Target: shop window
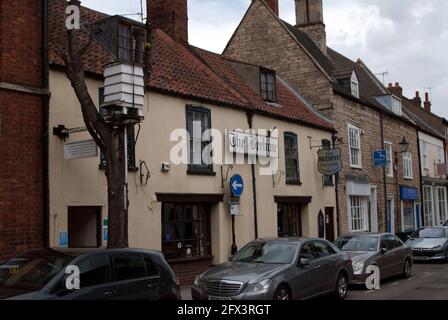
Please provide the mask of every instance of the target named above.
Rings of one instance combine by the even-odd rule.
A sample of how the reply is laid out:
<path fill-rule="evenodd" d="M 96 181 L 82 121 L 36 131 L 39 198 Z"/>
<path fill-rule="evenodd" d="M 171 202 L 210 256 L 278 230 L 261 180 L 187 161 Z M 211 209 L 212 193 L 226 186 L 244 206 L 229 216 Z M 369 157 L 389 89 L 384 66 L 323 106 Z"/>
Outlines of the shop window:
<path fill-rule="evenodd" d="M 212 153 L 204 152 L 204 150 L 207 146 L 211 144 L 212 138 L 210 134 L 211 124 L 211 115 L 210 110 L 200 107 L 187 106 L 186 112 L 187 122 L 187 130 L 189 135 L 188 156 L 188 173 L 208 174 L 213 173 Z"/>
<path fill-rule="evenodd" d="M 166 258 L 170 260 L 201 257 L 206 257 L 211 255 L 211 241 L 210 235 L 211 231 L 210 220 L 210 205 L 205 203 L 194 204 L 168 203 L 163 203 L 162 210 L 162 250 Z"/>
<path fill-rule="evenodd" d="M 300 205 L 296 204 L 282 204 L 278 203 L 278 237 L 301 237 L 302 233 L 301 214 Z"/>
<path fill-rule="evenodd" d="M 299 160 L 298 147 L 298 139 L 296 134 L 292 133 L 285 133 L 284 136 L 285 158 L 286 184 L 300 184 Z"/>
<path fill-rule="evenodd" d="M 411 231 L 415 229 L 415 214 L 414 201 L 405 200 L 402 202 L 403 210 L 403 230 L 404 232 Z"/>
<path fill-rule="evenodd" d="M 350 196 L 350 215 L 351 213 L 350 220 L 350 229 L 352 232 L 363 231 L 368 231 L 368 224 L 367 201 L 367 197 L 354 196 Z"/>

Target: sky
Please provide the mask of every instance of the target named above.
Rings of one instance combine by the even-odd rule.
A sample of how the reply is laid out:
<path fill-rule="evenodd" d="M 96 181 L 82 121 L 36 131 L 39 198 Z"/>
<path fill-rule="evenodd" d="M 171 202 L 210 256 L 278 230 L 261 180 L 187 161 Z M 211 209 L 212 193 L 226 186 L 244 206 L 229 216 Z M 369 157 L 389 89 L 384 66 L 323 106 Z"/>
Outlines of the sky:
<path fill-rule="evenodd" d="M 448 119 L 448 18 L 448 0 L 324 0 L 324 17 L 326 26 L 328 46 L 354 60 L 361 58 L 384 84 L 399 82 L 403 88 L 405 95 L 412 98 L 416 91 L 431 93 L 432 111 Z M 251 0 L 189 0 L 189 42 L 193 45 L 215 52 L 221 53 L 250 4 Z M 140 0 L 82 0 L 82 5 L 110 14 L 132 14 L 140 12 Z M 279 0 L 281 18 L 295 25 L 294 0 Z M 141 19 L 138 15 L 130 18 Z"/>

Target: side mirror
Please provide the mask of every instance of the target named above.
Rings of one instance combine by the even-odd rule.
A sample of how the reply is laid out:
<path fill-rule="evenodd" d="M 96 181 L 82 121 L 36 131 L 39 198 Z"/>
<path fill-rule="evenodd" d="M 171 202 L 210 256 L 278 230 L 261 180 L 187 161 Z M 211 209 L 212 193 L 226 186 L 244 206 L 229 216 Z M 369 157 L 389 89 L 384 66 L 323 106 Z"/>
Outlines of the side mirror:
<path fill-rule="evenodd" d="M 310 260 L 305 258 L 300 258 L 299 261 L 298 266 L 301 267 L 306 267 L 310 265 Z"/>
<path fill-rule="evenodd" d="M 234 256 L 235 255 L 230 255 L 228 258 L 229 263 L 231 260 L 232 262 L 232 260 Z"/>
<path fill-rule="evenodd" d="M 383 255 L 387 253 L 388 251 L 389 250 L 385 248 L 381 248 L 381 254 L 383 254 Z"/>

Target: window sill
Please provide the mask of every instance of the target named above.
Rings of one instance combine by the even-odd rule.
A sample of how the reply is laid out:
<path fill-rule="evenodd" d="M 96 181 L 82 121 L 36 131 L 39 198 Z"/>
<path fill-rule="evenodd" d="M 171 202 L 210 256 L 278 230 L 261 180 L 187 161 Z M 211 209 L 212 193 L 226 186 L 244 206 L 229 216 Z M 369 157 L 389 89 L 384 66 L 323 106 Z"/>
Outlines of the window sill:
<path fill-rule="evenodd" d="M 204 171 L 200 170 L 188 169 L 187 171 L 187 175 L 191 175 L 206 176 L 216 176 L 216 172 L 210 171 Z"/>
<path fill-rule="evenodd" d="M 414 178 L 412 177 L 404 177 L 404 179 L 410 181 L 414 180 Z"/>
<path fill-rule="evenodd" d="M 334 183 L 330 183 L 332 184 L 329 183 L 327 184 L 323 184 L 323 187 L 333 187 L 336 185 Z"/>
<path fill-rule="evenodd" d="M 363 170 L 363 167 L 361 166 L 350 166 L 351 169 L 359 170 Z"/>
<path fill-rule="evenodd" d="M 300 181 L 286 181 L 286 185 L 299 186 L 303 185 L 304 184 Z"/>

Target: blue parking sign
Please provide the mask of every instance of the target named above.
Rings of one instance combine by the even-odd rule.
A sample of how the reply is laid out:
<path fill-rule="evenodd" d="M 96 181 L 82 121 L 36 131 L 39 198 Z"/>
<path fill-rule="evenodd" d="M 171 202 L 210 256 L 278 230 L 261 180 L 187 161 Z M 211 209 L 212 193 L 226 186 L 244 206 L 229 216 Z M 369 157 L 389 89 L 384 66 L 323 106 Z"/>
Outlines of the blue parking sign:
<path fill-rule="evenodd" d="M 387 165 L 387 154 L 386 150 L 377 150 L 379 151 L 375 151 L 373 155 L 374 162 L 374 166 L 377 167 L 386 167 Z"/>

